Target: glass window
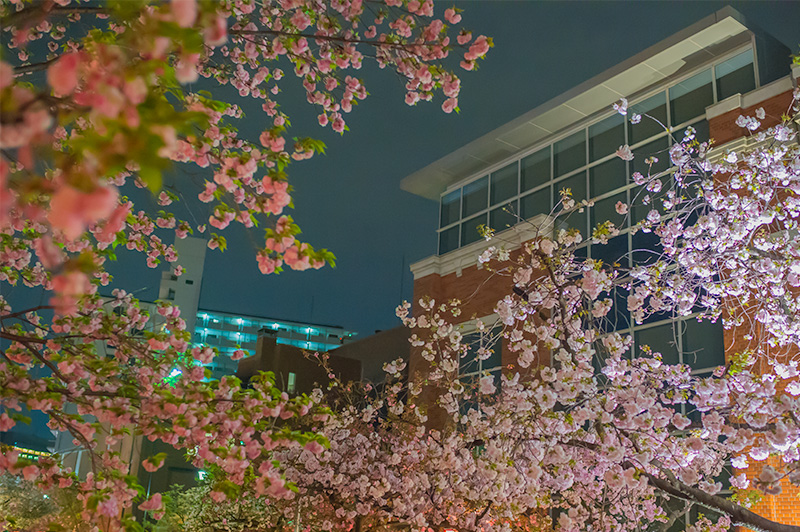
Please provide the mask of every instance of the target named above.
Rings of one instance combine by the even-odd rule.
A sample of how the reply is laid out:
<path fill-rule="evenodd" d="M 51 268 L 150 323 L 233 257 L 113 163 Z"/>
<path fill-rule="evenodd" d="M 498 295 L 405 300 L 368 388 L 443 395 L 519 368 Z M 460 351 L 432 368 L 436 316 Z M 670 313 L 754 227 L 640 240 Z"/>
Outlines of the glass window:
<path fill-rule="evenodd" d="M 629 114 L 636 113 L 642 115 L 641 121 L 637 124 L 629 124 L 628 128 L 629 134 L 629 144 L 633 145 L 653 136 L 664 132 L 667 125 L 666 94 L 660 93 L 641 102 L 631 105 L 629 109 Z"/>
<path fill-rule="evenodd" d="M 587 211 L 581 212 L 577 209 L 559 216 L 556 218 L 555 227 L 556 232 L 563 230 L 568 231 L 572 229 L 578 230 L 585 239 L 587 232 Z"/>
<path fill-rule="evenodd" d="M 289 372 L 287 380 L 287 393 L 291 394 L 295 393 L 296 389 L 296 374 L 293 372 Z"/>
<path fill-rule="evenodd" d="M 550 187 L 546 187 L 521 198 L 521 215 L 523 219 L 528 219 L 540 214 L 545 214 L 549 215 L 551 211 Z"/>
<path fill-rule="evenodd" d="M 554 184 L 555 188 L 555 202 L 560 201 L 561 197 L 560 192 L 565 189 L 569 189 L 576 204 L 587 198 L 586 179 L 586 174 L 582 172 Z"/>
<path fill-rule="evenodd" d="M 518 191 L 518 163 L 515 162 L 491 174 L 491 179 L 490 192 L 491 200 L 490 204 L 494 205 L 517 195 Z"/>
<path fill-rule="evenodd" d="M 487 207 L 487 201 L 488 175 L 463 187 L 462 218 L 465 218 L 482 210 Z"/>
<path fill-rule="evenodd" d="M 487 345 L 491 338 L 498 338 L 492 345 L 488 346 L 491 350 L 489 357 L 483 360 L 478 359 L 478 352 L 481 346 L 481 333 L 475 333 L 467 334 L 462 341 L 464 345 L 468 345 L 468 351 L 464 357 L 460 359 L 459 370 L 459 374 L 464 374 L 496 368 L 501 365 L 502 349 L 502 337 L 498 336 L 500 330 L 496 329 L 489 334 L 484 333 L 483 344 Z M 496 379 L 496 386 L 499 385 L 499 379 Z"/>
<path fill-rule="evenodd" d="M 598 225 L 606 221 L 612 221 L 616 227 L 621 229 L 625 227 L 625 216 L 621 215 L 616 212 L 616 202 L 627 203 L 627 193 L 623 192 L 602 200 L 596 201 L 594 205 L 591 209 L 591 228 L 593 229 Z"/>
<path fill-rule="evenodd" d="M 459 224 L 453 227 L 439 233 L 439 254 L 443 254 L 456 249 L 459 247 Z"/>
<path fill-rule="evenodd" d="M 554 144 L 553 148 L 554 152 L 554 176 L 558 176 L 563 175 L 586 165 L 585 130 L 582 130 Z"/>
<path fill-rule="evenodd" d="M 683 141 L 689 126 L 695 130 L 695 140 L 699 143 L 708 141 L 710 136 L 709 126 L 708 121 L 704 119 L 677 131 L 672 134 L 674 141 L 679 143 Z"/>
<path fill-rule="evenodd" d="M 629 328 L 631 323 L 629 314 L 627 310 L 627 291 L 618 286 L 614 286 L 610 295 L 601 294 L 600 299 L 611 299 L 613 304 L 610 311 L 601 321 L 599 325 L 601 330 L 605 332 L 609 332 L 621 330 Z M 624 356 L 630 359 L 631 352 L 629 349 Z"/>
<path fill-rule="evenodd" d="M 631 173 L 638 172 L 645 176 L 654 175 L 667 169 L 670 167 L 668 138 L 666 136 L 661 138 L 633 150 L 634 158 L 631 164 Z M 647 160 L 651 157 L 659 159 L 650 165 Z"/>
<path fill-rule="evenodd" d="M 744 94 L 755 89 L 755 80 L 752 50 L 748 50 L 720 64 L 715 67 L 717 93 L 718 102 L 735 94 Z"/>
<path fill-rule="evenodd" d="M 550 159 L 550 148 L 549 146 L 521 160 L 521 177 L 522 191 L 526 191 L 542 185 L 548 182 L 551 178 Z"/>
<path fill-rule="evenodd" d="M 665 364 L 675 364 L 679 363 L 678 350 L 672 321 L 664 324 L 637 331 L 635 333 L 635 341 L 637 356 L 642 356 L 641 345 L 647 345 L 651 348 L 653 352 L 661 352 L 662 359 Z"/>
<path fill-rule="evenodd" d="M 565 189 L 569 189 L 575 202 L 575 206 L 572 211 L 559 217 L 556 228 L 559 229 L 578 229 L 582 235 L 586 236 L 587 226 L 587 214 L 586 209 L 579 206 L 580 202 L 586 199 L 586 175 L 584 171 L 559 182 L 554 184 L 554 202 L 561 202 L 561 191 Z M 555 210 L 560 212 L 560 207 Z"/>
<path fill-rule="evenodd" d="M 592 259 L 597 260 L 601 260 L 604 264 L 611 265 L 617 263 L 627 268 L 628 263 L 628 246 L 627 235 L 621 235 L 611 239 L 605 244 L 592 244 L 591 249 Z"/>
<path fill-rule="evenodd" d="M 461 189 L 460 188 L 441 197 L 441 208 L 440 227 L 444 227 L 457 221 L 459 217 L 461 198 Z"/>
<path fill-rule="evenodd" d="M 505 205 L 494 209 L 490 213 L 490 221 L 489 226 L 496 231 L 499 232 L 514 226 L 519 222 L 519 213 L 516 200 L 515 200 Z"/>
<path fill-rule="evenodd" d="M 624 123 L 624 117 L 617 113 L 600 122 L 589 127 L 589 156 L 590 162 L 599 159 L 616 151 L 620 145 L 625 144 Z"/>
<path fill-rule="evenodd" d="M 705 108 L 714 102 L 712 86 L 711 70 L 709 69 L 686 80 L 669 89 L 671 117 L 672 125 L 678 125 L 704 114 Z"/>
<path fill-rule="evenodd" d="M 683 322 L 683 362 L 696 369 L 715 367 L 725 364 L 725 351 L 722 324 L 705 321 L 699 322 L 693 319 Z"/>
<path fill-rule="evenodd" d="M 483 237 L 480 232 L 480 226 L 487 224 L 486 214 L 483 214 L 461 223 L 461 244 L 462 246 L 481 240 Z"/>
<path fill-rule="evenodd" d="M 632 237 L 632 251 L 631 255 L 634 265 L 646 265 L 651 264 L 657 261 L 661 255 L 660 237 L 651 232 L 637 231 Z"/>
<path fill-rule="evenodd" d="M 626 174 L 627 174 L 625 161 L 617 157 L 590 169 L 590 177 L 591 197 L 593 198 L 625 186 L 627 182 Z"/>

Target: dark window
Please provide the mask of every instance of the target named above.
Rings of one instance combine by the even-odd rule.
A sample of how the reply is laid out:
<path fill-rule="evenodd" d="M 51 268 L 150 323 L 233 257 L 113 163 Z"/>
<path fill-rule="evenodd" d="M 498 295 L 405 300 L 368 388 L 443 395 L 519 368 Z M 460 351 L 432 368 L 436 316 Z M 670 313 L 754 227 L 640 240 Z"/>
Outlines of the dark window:
<path fill-rule="evenodd" d="M 627 235 L 621 235 L 611 239 L 605 244 L 592 244 L 591 249 L 592 259 L 597 260 L 601 260 L 604 264 L 611 265 L 617 263 L 624 267 L 628 267 L 628 248 Z"/>
<path fill-rule="evenodd" d="M 539 214 L 549 214 L 551 211 L 550 187 L 546 187 L 535 192 L 527 195 L 521 198 L 521 214 L 523 219 L 528 219 Z"/>
<path fill-rule="evenodd" d="M 665 364 L 679 364 L 678 349 L 673 325 L 672 321 L 664 324 L 637 331 L 635 333 L 635 341 L 637 356 L 642 356 L 641 345 L 648 345 L 653 352 L 661 352 L 662 359 Z"/>
<path fill-rule="evenodd" d="M 176 295 L 176 294 L 175 290 L 170 288 L 169 290 L 168 288 L 167 300 L 174 300 Z"/>
<path fill-rule="evenodd" d="M 755 79 L 752 50 L 749 50 L 720 64 L 715 67 L 717 94 L 718 102 L 735 94 L 744 94 L 755 89 Z"/>
<path fill-rule="evenodd" d="M 461 223 L 461 245 L 463 246 L 477 241 L 483 238 L 480 232 L 480 225 L 486 225 L 487 222 L 485 213 L 483 214 Z"/>
<path fill-rule="evenodd" d="M 193 285 L 193 280 L 188 280 L 188 278 L 185 282 L 185 284 L 189 285 Z"/>
<path fill-rule="evenodd" d="M 654 175 L 669 168 L 670 166 L 668 138 L 665 136 L 633 150 L 634 158 L 631 164 L 631 173 L 640 172 L 643 176 Z M 647 161 L 652 157 L 659 159 L 651 164 Z"/>
<path fill-rule="evenodd" d="M 626 217 L 617 213 L 616 208 L 616 202 L 626 203 L 627 197 L 625 191 L 610 197 L 596 201 L 594 205 L 591 209 L 592 214 L 591 221 L 591 228 L 593 229 L 598 225 L 610 220 L 618 228 L 624 228 Z"/>
<path fill-rule="evenodd" d="M 491 174 L 490 194 L 491 198 L 491 205 L 497 204 L 518 194 L 518 163 L 515 162 Z"/>
<path fill-rule="evenodd" d="M 586 172 L 581 172 L 576 175 L 554 184 L 554 203 L 561 201 L 561 190 L 570 189 L 572 199 L 575 201 L 575 207 L 567 213 L 559 217 L 556 227 L 557 230 L 564 229 L 578 229 L 585 238 L 587 229 L 587 213 L 586 209 L 580 206 L 581 201 L 586 199 Z M 556 208 L 556 212 L 561 212 L 560 206 Z"/>
<path fill-rule="evenodd" d="M 170 280 L 175 281 L 178 279 L 177 275 L 173 275 L 175 274 L 171 275 L 170 276 Z"/>
<path fill-rule="evenodd" d="M 502 351 L 502 336 L 498 336 L 500 331 L 498 328 L 489 333 L 483 333 L 483 344 L 481 341 L 481 333 L 473 333 L 465 335 L 461 344 L 468 346 L 468 351 L 463 358 L 460 359 L 459 369 L 459 373 L 462 374 L 494 369 L 501 365 Z M 492 351 L 488 358 L 481 360 L 478 359 L 478 352 L 482 344 L 486 346 Z M 489 345 L 490 339 L 498 338 L 493 345 Z M 499 387 L 500 382 L 498 377 L 495 382 L 496 387 Z"/>
<path fill-rule="evenodd" d="M 555 197 L 554 201 L 557 203 L 561 198 L 560 191 L 567 189 L 571 190 L 571 195 L 577 205 L 581 200 L 587 199 L 586 180 L 586 176 L 585 172 L 582 172 L 554 184 L 555 188 Z"/>
<path fill-rule="evenodd" d="M 585 130 L 582 130 L 554 144 L 554 176 L 560 176 L 584 166 L 586 161 Z"/>
<path fill-rule="evenodd" d="M 444 227 L 459 220 L 461 197 L 461 189 L 459 189 L 446 194 L 441 199 L 441 210 L 440 227 Z"/>
<path fill-rule="evenodd" d="M 666 94 L 660 93 L 641 102 L 632 105 L 629 109 L 629 117 L 633 112 L 642 115 L 641 121 L 637 124 L 629 124 L 629 144 L 633 145 L 653 136 L 664 132 L 667 125 Z"/>
<path fill-rule="evenodd" d="M 489 226 L 493 229 L 498 232 L 502 231 L 517 224 L 519 220 L 519 212 L 517 206 L 517 202 L 516 200 L 503 206 L 493 209 L 490 213 L 490 221 Z"/>
<path fill-rule="evenodd" d="M 624 118 L 621 114 L 616 114 L 600 122 L 589 127 L 589 156 L 590 162 L 599 159 L 616 151 L 621 145 L 625 144 L 624 123 Z"/>
<path fill-rule="evenodd" d="M 619 188 L 625 186 L 627 182 L 625 161 L 617 157 L 590 169 L 590 175 L 591 197 L 596 197 Z"/>
<path fill-rule="evenodd" d="M 713 323 L 706 321 L 699 322 L 693 319 L 684 321 L 683 342 L 683 362 L 697 369 L 715 367 L 725 364 L 725 351 L 722 325 L 718 323 Z"/>
<path fill-rule="evenodd" d="M 522 191 L 526 191 L 542 185 L 548 182 L 551 178 L 550 159 L 550 148 L 549 146 L 521 160 L 521 179 Z"/>
<path fill-rule="evenodd" d="M 632 252 L 631 254 L 634 265 L 645 265 L 654 263 L 658 260 L 662 252 L 660 244 L 660 238 L 652 232 L 637 231 L 632 237 Z"/>
<path fill-rule="evenodd" d="M 488 177 L 484 177 L 463 187 L 462 218 L 465 218 L 482 210 L 487 207 L 487 199 Z"/>
<path fill-rule="evenodd" d="M 439 233 L 439 254 L 443 254 L 458 248 L 459 246 L 459 226 L 457 225 Z"/>
<path fill-rule="evenodd" d="M 574 229 L 578 230 L 585 239 L 587 232 L 587 214 L 585 210 L 581 212 L 577 209 L 559 216 L 556 218 L 555 227 L 556 232 L 563 230 L 569 230 Z"/>
<path fill-rule="evenodd" d="M 673 133 L 673 138 L 676 142 L 683 143 L 684 139 L 689 128 L 690 127 L 694 129 L 694 139 L 699 143 L 705 142 L 709 140 L 710 135 L 708 122 L 704 119 Z"/>
<path fill-rule="evenodd" d="M 711 70 L 706 70 L 670 88 L 670 104 L 672 125 L 678 125 L 704 114 L 706 107 L 714 103 L 712 85 Z"/>

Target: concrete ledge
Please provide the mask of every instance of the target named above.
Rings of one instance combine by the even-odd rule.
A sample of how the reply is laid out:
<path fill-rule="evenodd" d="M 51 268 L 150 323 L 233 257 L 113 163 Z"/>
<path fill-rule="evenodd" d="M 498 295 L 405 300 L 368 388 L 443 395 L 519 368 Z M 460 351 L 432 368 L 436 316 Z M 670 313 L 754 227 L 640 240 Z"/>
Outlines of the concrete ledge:
<path fill-rule="evenodd" d="M 706 108 L 706 119 L 710 120 L 736 109 L 746 109 L 757 105 L 773 97 L 788 91 L 792 90 L 794 86 L 792 77 L 787 76 L 745 94 L 736 94 L 711 106 Z M 794 67 L 792 76 L 796 75 Z"/>
<path fill-rule="evenodd" d="M 539 236 L 552 236 L 554 219 L 547 215 L 538 215 L 496 234 L 491 240 L 481 240 L 444 254 L 431 256 L 411 264 L 410 268 L 415 280 L 434 274 L 442 276 L 454 273 L 459 277 L 463 269 L 477 264 L 478 256 L 489 247 L 493 246 L 511 251 L 519 248 L 522 244 Z"/>

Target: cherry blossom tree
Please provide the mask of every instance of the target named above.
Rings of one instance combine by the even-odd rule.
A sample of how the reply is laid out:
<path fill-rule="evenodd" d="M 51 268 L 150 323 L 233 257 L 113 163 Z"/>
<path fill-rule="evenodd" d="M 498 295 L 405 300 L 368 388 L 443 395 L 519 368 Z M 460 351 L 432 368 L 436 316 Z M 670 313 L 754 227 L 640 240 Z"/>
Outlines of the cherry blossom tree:
<path fill-rule="evenodd" d="M 402 359 L 386 365 L 389 379 L 382 392 L 337 383 L 325 400 L 320 390 L 315 397 L 337 408 L 319 429 L 330 445 L 319 453 L 312 447 L 287 449 L 279 458 L 297 491 L 270 502 L 271 513 L 260 513 L 260 529 L 364 530 L 375 527 L 454 530 L 668 530 L 694 508 L 701 515 L 687 531 L 722 531 L 736 525 L 754 530 L 799 531 L 798 525 L 776 522 L 749 509 L 763 494 L 777 494 L 789 484 L 800 485 L 800 377 L 797 329 L 798 312 L 796 224 L 799 215 L 800 149 L 790 116 L 774 127 L 762 128 L 763 110 L 738 122 L 750 132 L 749 149 L 714 154 L 689 131 L 668 153 L 674 168 L 635 177 L 654 198 L 638 198 L 656 211 L 636 227 L 659 236 L 660 259 L 628 268 L 575 256 L 583 237 L 576 230 L 554 230 L 553 219 L 582 208 L 566 193 L 538 237 L 513 252 L 496 243 L 478 259 L 494 275 L 507 279 L 508 289 L 495 304 L 496 323 L 477 322 L 475 334 L 461 334 L 462 302 L 421 299 L 415 316 L 406 302 L 397 314 L 414 333 L 410 341 L 427 367 L 405 382 Z M 734 334 L 750 342 L 744 350 L 726 353 L 726 363 L 708 376 L 693 375 L 688 365 L 665 363 L 660 354 L 643 345 L 635 358 L 631 338 L 609 325 L 615 290 L 627 295 L 621 299 L 639 323 L 656 311 L 681 319 L 719 320 Z M 517 359 L 498 378 L 489 373 L 459 377 L 460 359 L 470 352 L 487 359 L 501 337 Z M 599 225 L 590 237 L 599 245 L 618 231 L 609 220 Z M 734 495 L 722 495 L 723 468 L 735 469 L 728 482 Z M 788 115 L 798 117 L 800 94 L 798 89 Z M 619 216 L 628 216 L 628 205 L 619 204 Z M 621 147 L 619 156 L 630 157 L 629 150 Z"/>
<path fill-rule="evenodd" d="M 237 496 L 239 490 L 281 498 L 291 492 L 275 454 L 294 447 L 320 452 L 326 439 L 315 432 L 329 412 L 313 397 L 290 398 L 275 387 L 273 375 L 263 374 L 244 387 L 233 377 L 210 382 L 203 367 L 216 355 L 213 349 L 194 344 L 177 307 L 161 301 L 150 314 L 120 286 L 104 299 L 97 290 L 112 281 L 104 266 L 120 246 L 141 253 L 149 268 L 175 261 L 176 253 L 165 234 L 180 238 L 213 227 L 207 246 L 225 250 L 224 230 L 233 222 L 264 229 L 263 246 L 255 255 L 262 273 L 319 268 L 333 261 L 333 254 L 295 239 L 300 230 L 285 210 L 293 205 L 287 167 L 325 149 L 321 142 L 305 137 L 289 138 L 290 119 L 279 105 L 284 80 L 294 74 L 300 80 L 308 102 L 317 108 L 319 125 L 344 133 L 346 114 L 367 95 L 366 85 L 355 75 L 365 58 L 396 72 L 405 82 L 407 104 L 441 99 L 444 112 L 455 111 L 461 82 L 448 64 L 471 71 L 492 45 L 491 40 L 456 28 L 462 16 L 452 7 L 436 17 L 432 0 L 334 1 L 179 0 L 159 2 L 41 0 L 4 2 L 0 9 L 4 53 L 0 66 L 0 282 L 44 292 L 43 304 L 32 308 L 12 308 L 10 299 L 0 298 L 0 431 L 26 421 L 25 410 L 46 413 L 52 430 L 68 432 L 91 456 L 91 471 L 85 478 L 64 467 L 56 455 L 29 462 L 13 448 L 0 448 L 0 471 L 36 483 L 40 489 L 75 488 L 83 521 L 100 530 L 141 529 L 130 511 L 135 505 L 157 519 L 165 513 L 161 493 L 145 495 L 119 450 L 126 438 L 147 437 L 186 451 L 197 466 L 213 466 L 223 473 L 208 492 L 215 501 Z M 231 88 L 256 101 L 263 129 L 257 140 L 244 138 L 236 130 L 243 117 L 242 106 L 217 96 Z M 133 186 L 149 190 L 164 209 L 182 198 L 195 219 L 190 223 L 165 210 L 154 213 L 136 208 L 126 193 Z M 199 185 L 177 171 L 204 168 L 209 178 Z M 163 465 L 163 455 L 145 458 L 143 468 L 152 472 Z"/>

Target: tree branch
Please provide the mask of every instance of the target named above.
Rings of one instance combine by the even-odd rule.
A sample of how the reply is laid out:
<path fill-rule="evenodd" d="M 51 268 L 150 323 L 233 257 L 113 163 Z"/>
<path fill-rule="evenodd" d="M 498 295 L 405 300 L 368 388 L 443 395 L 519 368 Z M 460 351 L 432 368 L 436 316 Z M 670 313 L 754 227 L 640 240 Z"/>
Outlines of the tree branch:
<path fill-rule="evenodd" d="M 666 493 L 680 499 L 688 501 L 694 501 L 706 507 L 730 516 L 734 525 L 746 526 L 751 529 L 758 532 L 800 532 L 800 526 L 783 524 L 772 521 L 729 500 L 718 496 L 709 494 L 697 488 L 692 487 L 679 481 L 674 485 L 668 481 L 646 472 L 642 472 L 653 486 Z"/>

